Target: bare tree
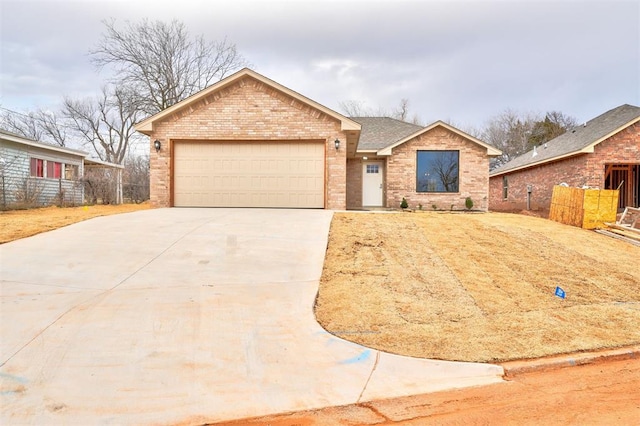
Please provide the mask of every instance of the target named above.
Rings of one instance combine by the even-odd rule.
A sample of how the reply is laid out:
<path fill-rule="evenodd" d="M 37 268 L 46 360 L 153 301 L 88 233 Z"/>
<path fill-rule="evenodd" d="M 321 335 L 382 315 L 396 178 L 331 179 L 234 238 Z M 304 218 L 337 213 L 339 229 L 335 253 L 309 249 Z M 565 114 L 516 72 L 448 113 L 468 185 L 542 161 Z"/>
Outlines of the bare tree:
<path fill-rule="evenodd" d="M 372 113 L 364 106 L 364 102 L 355 100 L 347 100 L 339 102 L 340 109 L 347 117 L 363 117 L 372 116 Z"/>
<path fill-rule="evenodd" d="M 508 109 L 500 114 L 490 119 L 485 126 L 485 128 L 481 135 L 483 140 L 489 143 L 502 151 L 503 155 L 494 162 L 494 167 L 505 163 L 529 150 L 529 137 L 538 118 L 533 115 L 529 114 L 522 116 L 517 112 L 513 110 Z"/>
<path fill-rule="evenodd" d="M 5 110 L 0 117 L 0 123 L 5 130 L 15 133 L 29 139 L 51 143 L 61 146 L 66 146 L 67 137 L 64 123 L 62 123 L 59 116 L 52 112 L 40 109 L 35 111 L 22 114 L 9 110 Z"/>
<path fill-rule="evenodd" d="M 175 20 L 170 23 L 144 20 L 139 23 L 128 23 L 122 28 L 117 28 L 114 19 L 102 22 L 107 28 L 96 48 L 90 51 L 92 63 L 99 68 L 112 65 L 116 73 L 112 82 L 128 87 L 137 94 L 139 109 L 150 115 L 157 113 L 201 90 L 236 70 L 249 64 L 237 50 L 234 44 L 225 39 L 218 42 L 207 42 L 201 35 L 192 39 L 183 23 Z"/>
<path fill-rule="evenodd" d="M 492 169 L 523 154 L 536 146 L 551 140 L 562 134 L 575 125 L 576 119 L 557 111 L 552 111 L 546 114 L 543 119 L 540 115 L 530 113 L 521 114 L 513 110 L 508 109 L 489 120 L 480 134 L 480 138 L 501 150 L 504 154 L 492 162 Z"/>
<path fill-rule="evenodd" d="M 398 107 L 390 111 L 383 107 L 379 107 L 376 109 L 366 107 L 364 102 L 355 100 L 348 100 L 339 102 L 340 110 L 346 115 L 350 117 L 389 117 L 408 122 L 410 112 L 408 99 L 404 98 L 400 100 Z M 417 125 L 423 125 L 417 114 L 414 114 L 410 122 Z"/>
<path fill-rule="evenodd" d="M 100 96 L 94 99 L 76 100 L 65 98 L 63 112 L 74 132 L 81 140 L 83 145 L 90 146 L 101 160 L 114 163 L 121 164 L 127 154 L 132 141 L 136 136 L 134 126 L 139 120 L 142 113 L 137 109 L 136 99 L 132 93 L 122 88 L 112 88 L 104 87 Z"/>
<path fill-rule="evenodd" d="M 405 98 L 403 98 L 402 100 L 401 98 L 399 105 L 394 112 L 392 116 L 397 119 L 402 121 L 406 121 L 408 117 L 409 113 L 409 100 Z"/>
<path fill-rule="evenodd" d="M 135 156 L 130 154 L 124 160 L 123 193 L 125 200 L 137 203 L 145 201 L 149 199 L 150 192 L 149 188 L 150 182 L 149 156 Z"/>

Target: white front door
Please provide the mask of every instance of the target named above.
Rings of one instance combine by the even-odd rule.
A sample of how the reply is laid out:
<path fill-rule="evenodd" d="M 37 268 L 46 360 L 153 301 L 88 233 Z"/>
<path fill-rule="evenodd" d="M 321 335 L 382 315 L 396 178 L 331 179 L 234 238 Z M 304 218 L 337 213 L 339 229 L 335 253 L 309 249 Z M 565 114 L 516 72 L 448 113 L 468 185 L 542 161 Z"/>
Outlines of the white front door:
<path fill-rule="evenodd" d="M 363 163 L 363 206 L 383 206 L 383 162 L 379 161 L 374 162 L 367 162 Z"/>

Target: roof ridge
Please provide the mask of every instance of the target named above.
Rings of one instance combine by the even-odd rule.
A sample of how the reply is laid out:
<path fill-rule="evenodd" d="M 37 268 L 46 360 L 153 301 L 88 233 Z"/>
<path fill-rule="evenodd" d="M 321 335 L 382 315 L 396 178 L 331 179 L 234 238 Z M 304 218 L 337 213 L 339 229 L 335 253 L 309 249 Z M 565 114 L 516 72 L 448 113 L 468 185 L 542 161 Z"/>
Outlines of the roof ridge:
<path fill-rule="evenodd" d="M 562 134 L 542 144 L 536 145 L 520 155 L 503 164 L 491 171 L 490 175 L 500 174 L 522 169 L 545 163 L 569 156 L 575 155 L 586 152 L 585 149 L 600 142 L 614 131 L 625 127 L 640 119 L 640 107 L 628 104 L 624 104 L 607 111 L 582 124 L 568 129 Z M 539 146 L 544 146 L 544 150 L 538 150 Z"/>

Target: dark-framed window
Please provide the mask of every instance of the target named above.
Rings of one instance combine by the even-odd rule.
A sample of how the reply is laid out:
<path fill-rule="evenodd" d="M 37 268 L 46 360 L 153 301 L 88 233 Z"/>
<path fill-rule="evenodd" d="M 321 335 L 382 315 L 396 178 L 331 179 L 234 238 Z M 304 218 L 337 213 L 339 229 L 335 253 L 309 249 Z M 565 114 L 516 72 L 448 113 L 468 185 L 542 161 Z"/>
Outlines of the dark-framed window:
<path fill-rule="evenodd" d="M 503 178 L 503 199 L 505 199 L 505 201 L 508 197 L 508 179 L 507 175 L 504 175 Z"/>
<path fill-rule="evenodd" d="M 459 151 L 455 150 L 440 151 L 426 150 L 417 151 L 416 175 L 416 192 L 459 192 Z"/>

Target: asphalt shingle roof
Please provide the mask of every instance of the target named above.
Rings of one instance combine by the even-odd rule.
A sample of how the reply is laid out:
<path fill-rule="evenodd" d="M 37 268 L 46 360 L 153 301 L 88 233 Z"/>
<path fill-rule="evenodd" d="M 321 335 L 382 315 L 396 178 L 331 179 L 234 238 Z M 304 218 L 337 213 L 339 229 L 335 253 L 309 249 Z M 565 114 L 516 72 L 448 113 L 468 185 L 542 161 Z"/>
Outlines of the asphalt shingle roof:
<path fill-rule="evenodd" d="M 543 163 L 557 158 L 579 153 L 583 149 L 607 136 L 611 133 L 640 117 L 640 107 L 625 104 L 604 113 L 580 126 L 576 127 L 549 141 L 545 145 L 536 147 L 536 156 L 533 155 L 534 149 L 514 159 L 491 171 L 491 175 L 500 174 L 515 169 L 522 168 L 535 163 Z"/>
<path fill-rule="evenodd" d="M 350 119 L 362 125 L 360 137 L 358 145 L 358 150 L 378 150 L 386 147 L 422 129 L 424 127 L 388 117 L 350 117 Z"/>

